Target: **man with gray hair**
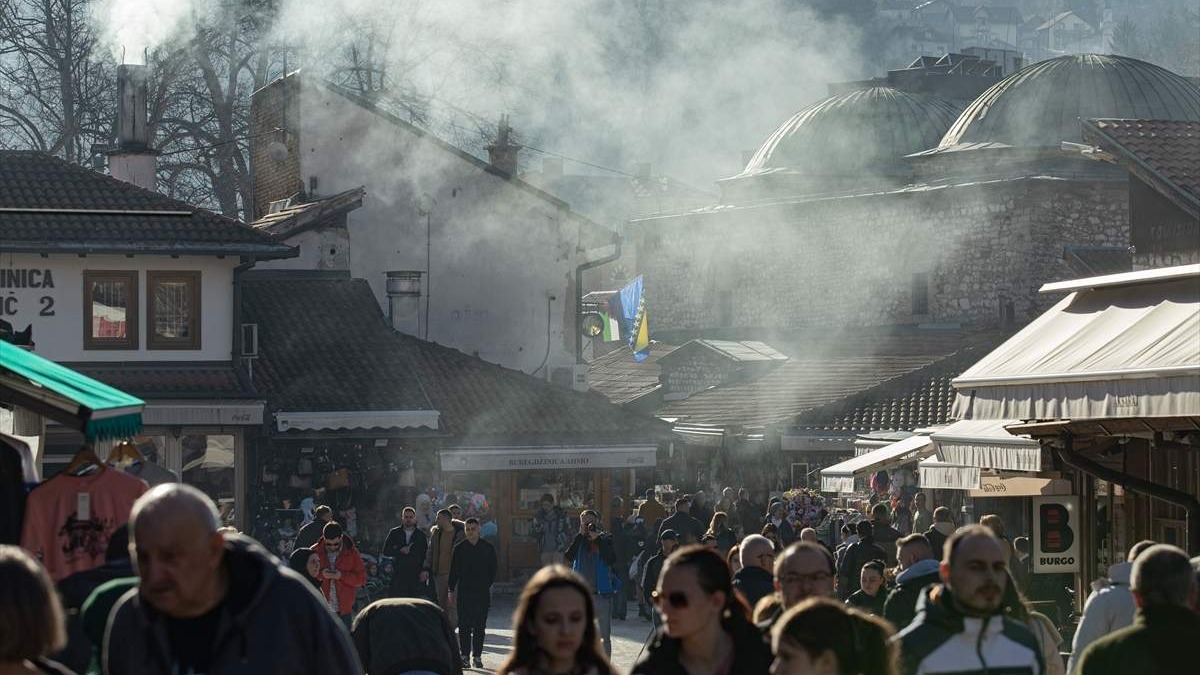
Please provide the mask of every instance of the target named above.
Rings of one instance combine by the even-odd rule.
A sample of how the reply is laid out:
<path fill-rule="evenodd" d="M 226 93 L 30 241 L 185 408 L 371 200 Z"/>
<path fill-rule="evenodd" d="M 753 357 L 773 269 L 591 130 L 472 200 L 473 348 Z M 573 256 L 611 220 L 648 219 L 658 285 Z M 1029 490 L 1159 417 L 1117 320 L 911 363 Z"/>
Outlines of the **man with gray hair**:
<path fill-rule="evenodd" d="M 1132 545 L 1125 561 L 1109 566 L 1107 578 L 1093 583 L 1093 590 L 1086 599 L 1083 612 L 1074 635 L 1071 655 L 1068 661 L 1067 672 L 1074 673 L 1079 659 L 1088 646 L 1099 639 L 1132 624 L 1137 608 L 1130 588 L 1133 565 L 1137 558 L 1157 542 L 1144 540 Z"/>
<path fill-rule="evenodd" d="M 739 550 L 739 560 L 742 567 L 734 577 L 733 588 L 742 595 L 750 607 L 755 607 L 760 599 L 774 592 L 774 579 L 773 574 L 775 555 L 773 543 L 763 535 L 753 534 L 746 537 L 741 543 Z"/>
<path fill-rule="evenodd" d="M 1157 675 L 1195 673 L 1198 666 L 1194 652 L 1195 641 L 1200 635 L 1200 617 L 1191 610 L 1197 591 L 1193 570 L 1185 552 L 1174 545 L 1158 544 L 1141 553 L 1133 563 L 1131 590 L 1138 609 L 1133 624 L 1096 641 L 1083 652 L 1077 671 L 1082 675 L 1106 675 L 1110 673 L 1148 672 Z"/>
<path fill-rule="evenodd" d="M 320 674 L 362 672 L 347 633 L 307 581 L 278 562 L 253 540 L 239 535 L 218 533 L 220 522 L 214 503 L 202 492 L 186 484 L 172 483 L 155 487 L 134 502 L 129 522 L 130 550 L 140 585 L 120 598 L 110 616 L 102 651 L 103 671 L 106 675 L 200 673 L 215 672 L 237 674 L 279 672 Z"/>

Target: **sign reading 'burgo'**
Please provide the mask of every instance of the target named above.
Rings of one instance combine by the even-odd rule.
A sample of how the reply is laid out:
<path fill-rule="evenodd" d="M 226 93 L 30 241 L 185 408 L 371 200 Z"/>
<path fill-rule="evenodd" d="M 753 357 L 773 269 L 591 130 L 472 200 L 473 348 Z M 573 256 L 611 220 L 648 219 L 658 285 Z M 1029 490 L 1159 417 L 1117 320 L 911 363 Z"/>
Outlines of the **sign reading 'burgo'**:
<path fill-rule="evenodd" d="M 1032 572 L 1037 573 L 1069 573 L 1078 572 L 1080 568 L 1080 523 L 1079 498 L 1075 496 L 1059 496 L 1055 497 L 1037 497 L 1033 499 L 1034 519 Z"/>
<path fill-rule="evenodd" d="M 551 448 L 522 447 L 504 448 L 465 448 L 443 451 L 440 455 L 442 471 L 481 471 L 547 469 L 612 469 L 654 467 L 656 460 L 656 448 L 652 446 L 607 446 L 603 447 L 573 447 Z"/>

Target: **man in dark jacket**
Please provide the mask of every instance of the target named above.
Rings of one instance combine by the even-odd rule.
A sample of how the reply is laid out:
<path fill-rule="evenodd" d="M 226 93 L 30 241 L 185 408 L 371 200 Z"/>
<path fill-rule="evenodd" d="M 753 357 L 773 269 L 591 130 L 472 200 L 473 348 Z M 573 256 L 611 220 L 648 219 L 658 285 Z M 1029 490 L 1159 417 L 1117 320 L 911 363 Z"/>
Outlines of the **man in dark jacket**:
<path fill-rule="evenodd" d="M 665 530 L 659 538 L 660 547 L 657 553 L 646 562 L 641 579 L 641 590 L 646 603 L 653 606 L 652 594 L 656 587 L 664 562 L 676 548 L 678 544 L 677 534 L 672 530 Z M 658 626 L 661 620 L 659 613 L 651 609 L 653 626 Z"/>
<path fill-rule="evenodd" d="M 715 512 L 708 500 L 706 493 L 702 490 L 692 495 L 689 513 L 700 525 L 702 534 L 707 531 Z"/>
<path fill-rule="evenodd" d="M 856 526 L 860 540 L 849 547 L 843 557 L 838 572 L 839 585 L 838 583 L 839 597 L 848 598 L 851 594 L 860 589 L 860 572 L 863 565 L 872 560 L 886 560 L 886 555 L 883 549 L 874 542 L 872 523 L 865 521 L 859 521 Z"/>
<path fill-rule="evenodd" d="M 953 533 L 955 528 L 953 522 L 952 513 L 948 507 L 940 506 L 933 511 L 933 523 L 924 534 L 929 543 L 932 553 L 932 557 L 939 562 L 943 559 L 945 540 Z"/>
<path fill-rule="evenodd" d="M 905 628 L 916 617 L 916 606 L 922 591 L 927 586 L 940 582 L 939 562 L 933 558 L 928 541 L 922 534 L 912 534 L 897 541 L 898 572 L 896 578 L 896 585 L 887 596 L 883 609 L 883 616 L 898 630 Z"/>
<path fill-rule="evenodd" d="M 702 527 L 698 521 L 690 515 L 690 502 L 685 498 L 676 499 L 675 506 L 676 510 L 674 514 L 663 520 L 658 531 L 660 539 L 663 532 L 669 529 L 675 531 L 682 546 L 698 543 L 706 528 Z"/>
<path fill-rule="evenodd" d="M 490 605 L 490 589 L 495 580 L 497 569 L 497 559 L 494 547 L 488 542 L 480 538 L 480 524 L 477 518 L 468 518 L 465 522 L 465 540 L 455 545 L 448 579 L 449 600 L 457 606 L 459 643 L 464 668 L 468 667 L 467 656 L 472 654 L 475 668 L 481 668 L 486 621 Z"/>
<path fill-rule="evenodd" d="M 393 558 L 393 573 L 389 590 L 389 597 L 425 597 L 429 595 L 426 584 L 422 583 L 420 578 L 427 551 L 428 541 L 426 535 L 416 525 L 417 517 L 415 508 L 409 506 L 402 509 L 402 526 L 394 528 L 387 534 L 381 555 Z"/>
<path fill-rule="evenodd" d="M 579 532 L 568 547 L 564 557 L 568 565 L 587 581 L 592 590 L 599 635 L 607 653 L 611 655 L 611 635 L 612 599 L 618 590 L 616 568 L 616 557 L 612 536 L 604 532 L 600 526 L 600 515 L 591 509 L 581 512 Z"/>
<path fill-rule="evenodd" d="M 1196 673 L 1195 643 L 1200 634 L 1200 616 L 1190 609 L 1198 591 L 1192 568 L 1183 550 L 1170 545 L 1161 544 L 1151 547 L 1139 555 L 1133 564 L 1131 588 L 1138 609 L 1133 624 L 1094 642 L 1084 652 L 1078 666 L 1078 675 L 1103 675 L 1141 672 L 1159 674 Z"/>
<path fill-rule="evenodd" d="M 897 562 L 895 555 L 895 542 L 901 538 L 902 534 L 890 525 L 890 513 L 887 505 L 881 502 L 876 504 L 871 510 L 872 532 L 874 540 L 884 551 L 886 556 L 885 560 L 888 566 L 895 566 Z"/>
<path fill-rule="evenodd" d="M 954 533 L 947 542 L 947 559 L 940 564 L 939 571 L 943 583 L 923 590 L 916 619 L 893 638 L 901 646 L 902 672 L 906 675 L 925 673 L 954 673 L 958 675 L 980 675 L 1003 672 L 1007 675 L 1041 675 L 1045 670 L 1041 649 L 1037 639 L 1024 624 L 1005 615 L 1002 608 L 1004 591 L 1008 582 L 1007 549 L 986 527 L 972 526 Z"/>
<path fill-rule="evenodd" d="M 755 607 L 762 598 L 774 592 L 774 571 L 775 553 L 773 543 L 762 535 L 753 534 L 748 536 L 742 541 L 739 551 L 739 558 L 742 568 L 734 575 L 733 586 L 736 591 L 742 594 L 749 607 Z"/>
<path fill-rule="evenodd" d="M 313 512 L 314 520 L 303 526 L 299 531 L 294 543 L 293 549 L 310 548 L 320 540 L 325 524 L 333 520 L 333 511 L 328 505 L 319 505 Z"/>
<path fill-rule="evenodd" d="M 221 535 L 216 507 L 203 492 L 182 483 L 163 484 L 142 495 L 133 506 L 129 522 L 131 542 L 140 584 L 120 599 L 112 611 L 103 647 L 103 671 L 108 675 L 163 675 L 192 672 L 199 673 L 251 674 L 280 672 L 321 674 L 362 672 L 347 633 L 308 582 L 280 563 L 255 542 L 239 535 Z"/>
<path fill-rule="evenodd" d="M 739 490 L 738 499 L 735 503 L 736 521 L 742 537 L 761 533 L 764 511 L 761 506 L 751 501 L 749 491 L 743 488 Z"/>

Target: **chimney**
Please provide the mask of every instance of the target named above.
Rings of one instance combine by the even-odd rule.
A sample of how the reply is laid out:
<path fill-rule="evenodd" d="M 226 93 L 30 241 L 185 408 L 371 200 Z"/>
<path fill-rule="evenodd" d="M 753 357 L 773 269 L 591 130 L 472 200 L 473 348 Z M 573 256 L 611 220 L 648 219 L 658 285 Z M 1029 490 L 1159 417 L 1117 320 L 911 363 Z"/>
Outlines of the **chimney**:
<path fill-rule="evenodd" d="M 150 134 L 147 125 L 147 67 L 143 65 L 123 64 L 118 67 L 118 89 L 117 148 L 109 151 L 109 173 L 113 177 L 139 186 L 152 191 L 156 190 L 156 157 L 158 153 L 150 147 Z"/>
<path fill-rule="evenodd" d="M 507 115 L 502 115 L 499 124 L 496 142 L 488 146 L 489 160 L 492 165 L 512 176 L 517 176 L 518 154 L 522 146 L 510 143 L 510 135 L 512 130 L 509 124 L 509 119 Z"/>
<path fill-rule="evenodd" d="M 386 275 L 386 294 L 388 302 L 388 317 L 394 330 L 416 337 L 420 337 L 420 307 L 422 291 L 422 271 L 388 271 Z"/>
<path fill-rule="evenodd" d="M 563 177 L 563 162 L 561 158 L 553 157 L 544 157 L 542 161 L 542 172 L 543 178 L 553 180 Z"/>

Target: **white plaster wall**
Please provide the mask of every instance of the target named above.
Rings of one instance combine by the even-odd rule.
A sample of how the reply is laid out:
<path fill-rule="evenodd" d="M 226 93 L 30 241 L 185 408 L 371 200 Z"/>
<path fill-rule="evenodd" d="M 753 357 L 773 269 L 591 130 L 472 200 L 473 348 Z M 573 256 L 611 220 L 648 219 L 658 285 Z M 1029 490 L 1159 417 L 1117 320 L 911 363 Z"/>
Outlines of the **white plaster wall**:
<path fill-rule="evenodd" d="M 301 180 L 308 186 L 315 175 L 320 196 L 365 185 L 365 203 L 349 219 L 351 275 L 366 279 L 386 312 L 385 273 L 391 270 L 426 270 L 426 216 L 418 210 L 419 198 L 427 193 L 433 199 L 427 223 L 432 234 L 428 339 L 515 369 L 533 373 L 545 360 L 548 368 L 574 362 L 573 282 L 581 227 L 555 204 L 522 189 L 417 134 L 308 81 L 301 92 L 300 131 Z"/>
<path fill-rule="evenodd" d="M 238 262 L 235 258 L 147 256 L 90 255 L 85 257 L 53 255 L 44 258 L 35 254 L 0 254 L 0 271 L 8 268 L 51 270 L 54 288 L 0 288 L 0 316 L 19 331 L 32 324 L 37 354 L 55 361 L 78 362 L 174 361 L 229 361 L 232 349 L 232 271 Z M 138 350 L 83 350 L 84 270 L 135 270 L 139 271 L 138 294 Z M 201 350 L 146 350 L 147 321 L 146 270 L 159 271 L 199 271 L 201 275 Z M 43 316 L 42 296 L 53 298 L 53 316 Z"/>

